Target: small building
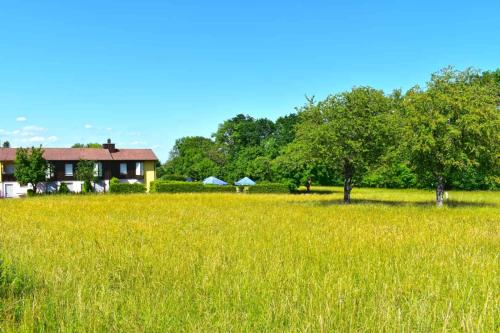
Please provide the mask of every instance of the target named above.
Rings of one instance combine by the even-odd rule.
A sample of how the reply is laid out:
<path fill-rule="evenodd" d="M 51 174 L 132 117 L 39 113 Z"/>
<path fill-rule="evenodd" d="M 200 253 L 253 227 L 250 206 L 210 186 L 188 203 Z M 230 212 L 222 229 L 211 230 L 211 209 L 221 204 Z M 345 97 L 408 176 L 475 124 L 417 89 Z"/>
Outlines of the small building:
<path fill-rule="evenodd" d="M 39 191 L 44 192 L 53 192 L 57 190 L 61 183 L 66 183 L 71 192 L 81 192 L 83 182 L 77 180 L 75 175 L 77 163 L 81 160 L 89 160 L 95 162 L 95 173 L 97 180 L 94 187 L 97 192 L 108 192 L 111 178 L 117 178 L 124 182 L 133 183 L 137 182 L 144 183 L 149 192 L 150 183 L 156 179 L 155 163 L 159 160 L 151 149 L 117 149 L 109 139 L 101 148 L 44 148 L 44 157 L 51 166 L 50 170 L 47 174 L 47 181 L 41 184 Z M 14 175 L 15 169 L 16 148 L 0 148 L 0 197 L 7 198 L 12 198 L 25 195 L 30 186 L 21 186 L 16 180 Z"/>

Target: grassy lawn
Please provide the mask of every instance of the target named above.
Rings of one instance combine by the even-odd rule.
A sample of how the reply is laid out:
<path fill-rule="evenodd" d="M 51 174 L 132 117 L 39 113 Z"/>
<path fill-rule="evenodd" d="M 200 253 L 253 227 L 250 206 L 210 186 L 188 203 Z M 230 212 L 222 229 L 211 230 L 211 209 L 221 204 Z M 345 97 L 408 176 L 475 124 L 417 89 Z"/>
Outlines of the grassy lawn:
<path fill-rule="evenodd" d="M 407 332 L 462 331 L 499 332 L 500 326 L 500 192 L 450 192 L 450 204 L 442 209 L 434 208 L 434 192 L 411 190 L 354 189 L 352 206 L 341 205 L 341 188 L 323 188 L 323 194 L 297 195 L 263 195 L 207 194 L 42 197 L 29 199 L 0 200 L 0 331 L 201 331 L 326 331 Z"/>

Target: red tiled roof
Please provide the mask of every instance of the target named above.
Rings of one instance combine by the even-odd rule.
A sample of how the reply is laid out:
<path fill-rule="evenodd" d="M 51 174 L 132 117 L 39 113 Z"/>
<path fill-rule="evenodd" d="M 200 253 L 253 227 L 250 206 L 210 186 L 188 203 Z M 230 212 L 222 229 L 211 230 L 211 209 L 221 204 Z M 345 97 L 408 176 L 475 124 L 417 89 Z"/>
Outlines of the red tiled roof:
<path fill-rule="evenodd" d="M 96 148 L 43 148 L 44 152 L 44 158 L 49 161 L 66 161 L 89 160 L 95 161 L 130 160 L 156 161 L 158 159 L 151 149 L 121 149 L 111 154 L 108 149 Z M 16 148 L 0 148 L 0 161 L 14 161 L 16 154 Z"/>
<path fill-rule="evenodd" d="M 115 152 L 111 153 L 113 160 L 136 160 L 153 161 L 157 161 L 158 159 L 154 153 L 151 149 L 120 149 Z"/>
<path fill-rule="evenodd" d="M 16 153 L 16 149 L 12 148 L 0 148 L 0 161 L 11 161 L 15 160 Z"/>
<path fill-rule="evenodd" d="M 108 150 L 104 149 L 96 148 L 44 148 L 44 158 L 49 161 L 78 160 L 82 160 L 103 161 L 112 160 L 111 156 Z"/>

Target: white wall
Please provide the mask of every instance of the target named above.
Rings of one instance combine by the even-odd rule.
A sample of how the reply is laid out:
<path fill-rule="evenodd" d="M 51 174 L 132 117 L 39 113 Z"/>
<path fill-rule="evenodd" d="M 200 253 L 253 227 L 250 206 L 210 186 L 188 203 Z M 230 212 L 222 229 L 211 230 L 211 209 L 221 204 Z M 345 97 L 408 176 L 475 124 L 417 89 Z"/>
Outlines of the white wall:
<path fill-rule="evenodd" d="M 32 188 L 31 184 L 27 186 L 22 186 L 17 182 L 2 182 L 0 185 L 0 198 L 5 198 L 5 184 L 12 184 L 14 187 L 13 191 L 14 193 L 14 197 L 17 198 L 26 195 L 28 190 Z M 53 192 L 58 189 L 63 182 L 59 181 L 54 182 L 40 183 L 38 187 L 38 192 L 41 193 L 49 192 Z M 67 184 L 70 191 L 78 193 L 81 192 L 83 181 L 63 181 Z M 109 182 L 107 179 L 106 181 L 102 181 L 95 184 L 95 190 L 100 193 L 109 191 Z"/>

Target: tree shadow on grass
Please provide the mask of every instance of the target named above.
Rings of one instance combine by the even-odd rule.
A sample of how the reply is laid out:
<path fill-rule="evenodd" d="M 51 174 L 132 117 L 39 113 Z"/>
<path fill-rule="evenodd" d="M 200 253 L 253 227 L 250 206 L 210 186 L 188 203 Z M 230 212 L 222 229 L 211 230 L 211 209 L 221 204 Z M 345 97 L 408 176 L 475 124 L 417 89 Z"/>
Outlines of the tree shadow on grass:
<path fill-rule="evenodd" d="M 304 189 L 301 189 L 294 191 L 293 194 L 314 194 L 325 195 L 329 195 L 335 193 L 341 193 L 341 191 L 327 190 L 310 190 L 310 192 L 308 192 Z"/>
<path fill-rule="evenodd" d="M 399 206 L 404 207 L 436 207 L 435 201 L 418 201 L 414 202 L 408 201 L 386 200 L 367 199 L 351 199 L 351 205 L 372 205 L 391 206 L 395 207 Z M 497 207 L 497 204 L 488 202 L 475 202 L 452 200 L 444 202 L 444 207 L 454 208 L 493 207 Z M 319 201 L 299 202 L 305 204 L 310 204 L 320 206 L 334 206 L 345 205 L 342 200 L 322 200 L 324 201 Z"/>

